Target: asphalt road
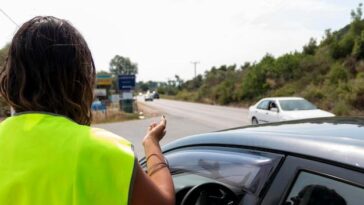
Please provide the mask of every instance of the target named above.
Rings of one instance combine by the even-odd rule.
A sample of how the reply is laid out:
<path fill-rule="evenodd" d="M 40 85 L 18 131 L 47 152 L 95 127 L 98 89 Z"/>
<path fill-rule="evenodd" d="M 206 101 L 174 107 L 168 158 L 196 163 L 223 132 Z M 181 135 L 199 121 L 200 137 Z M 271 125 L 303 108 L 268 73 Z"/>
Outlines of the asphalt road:
<path fill-rule="evenodd" d="M 236 127 L 238 127 L 250 124 L 248 117 L 248 110 L 243 108 L 237 108 L 202 104 L 169 100 L 159 99 L 152 102 L 144 102 L 140 100 L 138 101 L 144 106 L 141 106 L 150 110 L 158 111 L 160 115 L 164 114 L 167 119 L 167 133 L 162 141 L 162 145 L 185 136 L 209 132 Z M 136 120 L 116 123 L 100 124 L 94 125 L 97 127 L 103 128 L 124 137 L 133 143 L 137 154 L 140 158 L 144 155 L 141 142 L 146 132 L 147 127 L 153 122 L 158 122 L 160 118 L 158 117 L 152 117 L 142 120 Z"/>

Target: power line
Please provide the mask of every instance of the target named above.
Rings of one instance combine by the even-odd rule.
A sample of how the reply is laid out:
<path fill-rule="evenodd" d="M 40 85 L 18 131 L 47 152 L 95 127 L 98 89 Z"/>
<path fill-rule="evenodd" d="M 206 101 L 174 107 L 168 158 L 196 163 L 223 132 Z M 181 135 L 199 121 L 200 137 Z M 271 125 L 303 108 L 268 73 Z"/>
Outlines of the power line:
<path fill-rule="evenodd" d="M 7 14 L 4 10 L 0 8 L 0 11 L 14 24 L 18 27 L 20 26 Z"/>

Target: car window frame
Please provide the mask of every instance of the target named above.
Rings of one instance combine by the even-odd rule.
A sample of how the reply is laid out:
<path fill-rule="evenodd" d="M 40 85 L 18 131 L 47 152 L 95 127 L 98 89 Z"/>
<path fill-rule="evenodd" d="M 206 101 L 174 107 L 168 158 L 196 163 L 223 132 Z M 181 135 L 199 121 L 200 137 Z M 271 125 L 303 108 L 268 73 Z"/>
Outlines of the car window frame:
<path fill-rule="evenodd" d="M 295 183 L 299 175 L 302 171 L 313 174 L 321 176 L 338 181 L 352 185 L 364 188 L 364 171 L 358 168 L 345 165 L 335 162 L 327 162 L 324 160 L 298 157 L 294 156 L 287 156 L 273 181 L 262 198 L 263 199 L 261 205 L 283 205 L 286 199 Z"/>
<path fill-rule="evenodd" d="M 221 149 L 222 150 L 226 150 L 226 149 L 239 151 L 240 149 L 240 152 L 247 151 L 252 152 L 261 153 L 272 156 L 279 157 L 280 159 L 277 163 L 272 169 L 273 169 L 270 176 L 269 177 L 261 188 L 255 192 L 255 195 L 260 199 L 258 200 L 262 200 L 262 192 L 264 192 L 271 184 L 276 176 L 277 173 L 285 159 L 285 155 L 281 153 L 273 152 L 266 150 L 254 149 L 254 148 L 236 145 L 228 145 L 230 144 L 222 145 L 210 145 L 198 144 L 200 145 L 195 145 L 179 147 L 174 148 L 169 150 L 163 151 L 164 156 L 165 155 L 172 152 L 179 151 L 195 149 L 201 149 L 201 148 L 209 150 L 213 149 L 217 150 Z M 146 164 L 145 158 L 143 158 L 139 161 L 141 165 L 143 168 Z"/>

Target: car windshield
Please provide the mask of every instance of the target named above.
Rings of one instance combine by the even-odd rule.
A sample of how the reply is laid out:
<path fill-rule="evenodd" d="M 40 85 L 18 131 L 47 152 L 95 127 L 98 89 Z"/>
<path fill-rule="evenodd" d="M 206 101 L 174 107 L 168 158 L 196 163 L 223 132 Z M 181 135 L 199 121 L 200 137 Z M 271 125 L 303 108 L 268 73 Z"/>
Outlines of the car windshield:
<path fill-rule="evenodd" d="M 317 107 L 308 101 L 303 99 L 298 99 L 296 100 L 279 100 L 280 105 L 282 110 L 287 111 L 305 110 L 312 110 L 317 109 Z"/>

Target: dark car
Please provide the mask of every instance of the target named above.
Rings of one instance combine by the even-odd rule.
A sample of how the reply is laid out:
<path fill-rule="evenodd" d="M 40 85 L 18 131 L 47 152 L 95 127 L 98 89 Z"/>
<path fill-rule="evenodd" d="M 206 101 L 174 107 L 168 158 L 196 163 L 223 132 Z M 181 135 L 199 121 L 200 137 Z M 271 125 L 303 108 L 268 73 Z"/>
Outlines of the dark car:
<path fill-rule="evenodd" d="M 163 151 L 168 161 L 175 185 L 177 205 L 253 205 L 257 204 L 268 205 L 311 205 L 315 204 L 326 205 L 355 205 L 364 204 L 364 118 L 323 118 L 319 119 L 305 120 L 255 126 L 187 137 L 173 142 L 163 147 Z M 144 159 L 140 162 L 145 165 Z"/>
<path fill-rule="evenodd" d="M 153 98 L 156 99 L 160 99 L 159 93 L 155 92 L 153 94 Z"/>

